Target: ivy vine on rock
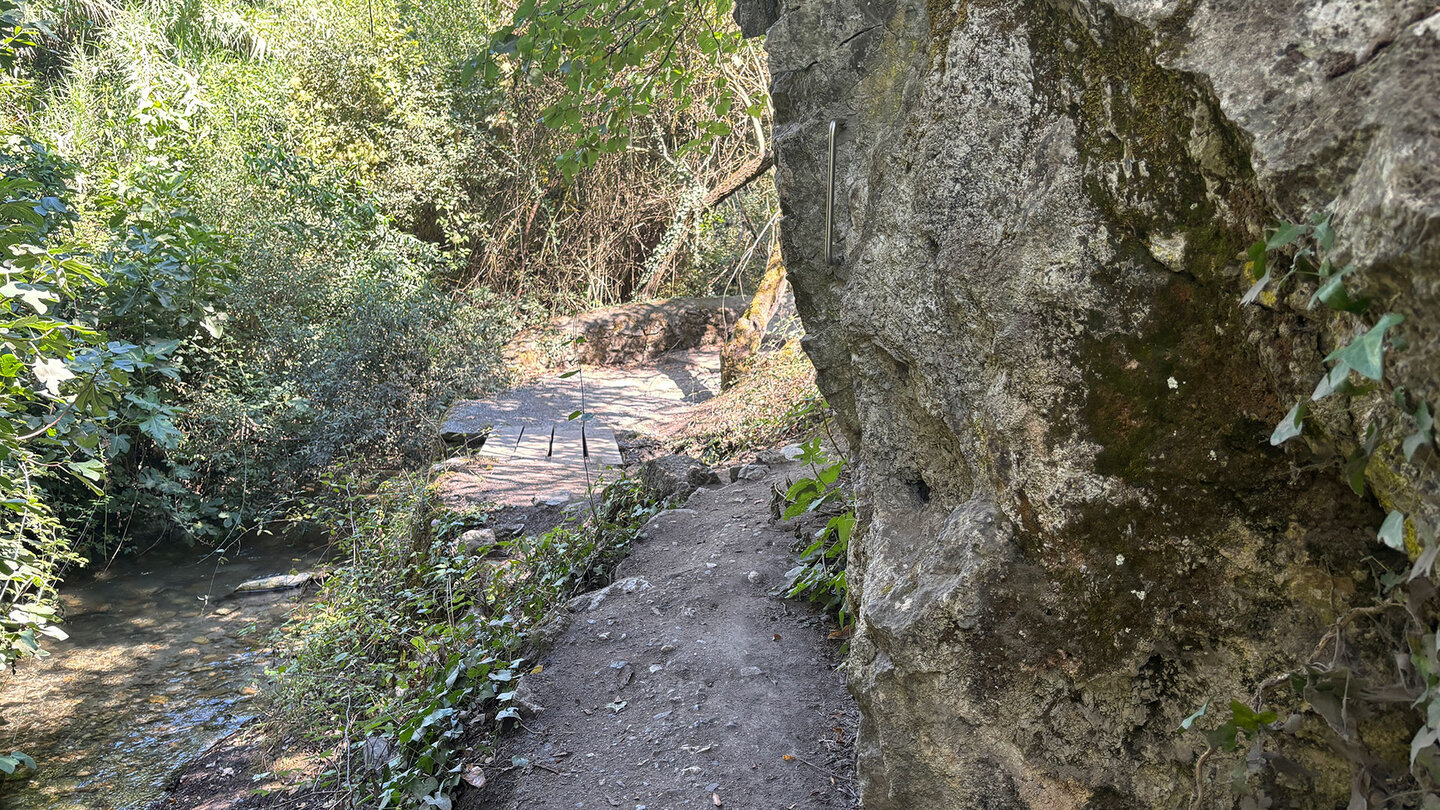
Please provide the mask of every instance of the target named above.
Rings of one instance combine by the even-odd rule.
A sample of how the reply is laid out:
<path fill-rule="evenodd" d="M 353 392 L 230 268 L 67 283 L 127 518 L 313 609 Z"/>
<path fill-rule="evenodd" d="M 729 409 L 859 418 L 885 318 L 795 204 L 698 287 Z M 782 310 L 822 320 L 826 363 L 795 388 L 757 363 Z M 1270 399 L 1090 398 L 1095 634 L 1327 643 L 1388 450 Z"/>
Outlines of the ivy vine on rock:
<path fill-rule="evenodd" d="M 1384 796 L 1385 806 L 1440 806 L 1440 662 L 1432 574 L 1440 549 L 1435 529 L 1420 512 L 1423 500 L 1390 487 L 1376 494 L 1389 512 L 1375 534 L 1380 545 L 1404 555 L 1405 565 L 1397 571 L 1375 556 L 1368 558 L 1377 569 L 1375 601 L 1343 612 L 1299 668 L 1264 679 L 1251 701 L 1231 700 L 1228 719 L 1207 733 L 1207 747 L 1195 763 L 1195 806 L 1200 806 L 1204 793 L 1204 764 L 1214 753 L 1238 751 L 1243 736 L 1250 750 L 1231 773 L 1231 789 L 1265 806 L 1264 789 L 1251 785 L 1249 778 L 1266 768 L 1304 780 L 1310 776 L 1295 761 L 1265 748 L 1265 735 L 1300 732 L 1306 712 L 1319 717 L 1336 737 L 1336 747 L 1353 765 L 1351 808 L 1373 807 L 1373 797 Z M 1353 447 L 1339 464 L 1343 478 L 1358 496 L 1366 495 L 1367 474 L 1378 454 L 1395 454 L 1385 463 L 1428 464 L 1423 472 L 1433 473 L 1435 446 L 1433 406 L 1396 385 L 1388 398 L 1377 394 L 1387 385 L 1386 362 L 1390 352 L 1405 350 L 1400 312 L 1375 312 L 1373 302 L 1346 286 L 1355 265 L 1338 263 L 1331 214 L 1274 226 L 1246 252 L 1252 283 L 1240 303 L 1275 305 L 1288 283 L 1313 284 L 1304 306 L 1324 305 L 1340 323 L 1351 326 L 1352 337 L 1324 356 L 1322 373 L 1311 394 L 1297 401 L 1274 429 L 1269 443 L 1278 446 L 1323 427 L 1311 425 L 1315 408 L 1335 396 L 1347 401 L 1341 411 L 1363 416 Z M 1409 742 L 1408 784 L 1384 766 L 1384 757 L 1369 749 L 1357 731 L 1364 717 L 1408 705 L 1417 724 Z M 1404 645 L 1379 665 L 1363 671 L 1344 634 L 1362 616 L 1383 624 L 1384 635 Z M 1281 721 L 1277 712 L 1263 707 L 1269 689 L 1287 684 L 1304 709 Z M 1208 701 L 1180 723 L 1181 733 L 1197 729 L 1211 708 Z M 1383 683 L 1377 672 L 1395 668 L 1394 682 Z"/>

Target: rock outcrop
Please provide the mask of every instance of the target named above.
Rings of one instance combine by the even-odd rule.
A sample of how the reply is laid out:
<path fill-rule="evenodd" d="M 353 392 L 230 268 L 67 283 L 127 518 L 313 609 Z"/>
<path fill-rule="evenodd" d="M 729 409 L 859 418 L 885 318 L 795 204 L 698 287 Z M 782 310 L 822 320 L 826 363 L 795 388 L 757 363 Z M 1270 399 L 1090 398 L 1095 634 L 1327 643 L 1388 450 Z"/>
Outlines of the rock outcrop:
<path fill-rule="evenodd" d="M 1374 541 L 1385 507 L 1439 518 L 1436 476 L 1383 450 L 1369 466 L 1367 496 L 1356 497 L 1337 471 L 1384 392 L 1327 407 L 1299 440 L 1277 450 L 1266 439 L 1291 404 L 1314 388 L 1325 355 L 1374 321 L 1305 309 L 1311 288 L 1243 309 L 1245 248 L 1270 224 L 1333 210 L 1339 251 L 1358 268 L 1351 278 L 1385 311 L 1402 312 L 1408 348 L 1392 355 L 1386 377 L 1433 404 L 1440 398 L 1440 21 L 1432 1 L 1094 0 L 788 0 L 780 5 L 741 0 L 745 25 L 768 22 L 784 256 L 820 383 L 857 455 L 863 530 L 851 544 L 850 583 L 859 621 L 848 673 L 863 712 L 858 765 L 866 810 L 986 808 L 1370 807 L 1408 777 L 1409 709 L 1378 710 L 1338 736 L 1312 711 L 1272 735 L 1246 765 L 1245 750 L 1207 754 L 1202 734 L 1177 735 L 1181 720 L 1209 699 L 1208 728 L 1232 699 L 1280 710 L 1280 720 L 1303 703 L 1268 679 L 1309 661 L 1328 629 L 1379 594 L 1378 567 L 1406 562 Z M 828 124 L 837 121 L 834 233 L 826 234 Z M 1374 686 L 1408 677 L 1379 651 L 1364 674 Z M 1361 665 L 1355 643 L 1323 654 L 1329 673 Z"/>
<path fill-rule="evenodd" d="M 667 353 L 707 347 L 719 347 L 725 344 L 745 302 L 735 298 L 712 297 L 664 299 L 613 306 L 555 319 L 545 327 L 523 331 L 506 349 L 507 366 L 527 374 L 576 363 L 591 365 L 631 365 L 652 361 Z"/>

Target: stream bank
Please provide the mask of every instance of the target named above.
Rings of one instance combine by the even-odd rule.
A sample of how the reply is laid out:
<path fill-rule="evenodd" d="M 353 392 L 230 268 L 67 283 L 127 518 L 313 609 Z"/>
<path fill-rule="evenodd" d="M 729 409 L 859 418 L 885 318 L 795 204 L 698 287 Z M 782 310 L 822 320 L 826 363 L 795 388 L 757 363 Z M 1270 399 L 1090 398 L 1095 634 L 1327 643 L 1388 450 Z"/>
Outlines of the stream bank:
<path fill-rule="evenodd" d="M 252 703 L 259 694 L 271 656 L 270 637 L 303 595 L 298 589 L 231 597 L 234 587 L 253 578 L 313 567 L 324 555 L 313 539 L 269 536 L 244 539 L 227 559 L 198 548 L 161 550 L 141 557 L 94 563 L 95 572 L 61 591 L 69 640 L 48 642 L 49 657 L 25 661 L 0 680 L 0 748 L 22 750 L 38 761 L 38 770 L 28 778 L 0 783 L 0 805 L 9 810 L 138 810 L 158 797 L 174 774 L 215 741 L 235 731 L 258 712 Z"/>

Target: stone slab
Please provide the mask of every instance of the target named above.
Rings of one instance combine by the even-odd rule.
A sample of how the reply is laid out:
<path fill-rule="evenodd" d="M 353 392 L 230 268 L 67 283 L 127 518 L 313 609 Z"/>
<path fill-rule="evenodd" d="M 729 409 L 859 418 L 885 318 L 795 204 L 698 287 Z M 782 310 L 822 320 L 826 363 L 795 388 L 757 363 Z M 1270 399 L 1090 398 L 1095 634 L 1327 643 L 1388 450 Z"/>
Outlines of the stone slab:
<path fill-rule="evenodd" d="M 552 425 L 526 425 L 513 456 L 513 461 L 536 460 L 547 458 L 550 450 Z"/>
<path fill-rule="evenodd" d="M 514 453 L 521 438 L 524 427 L 520 425 L 501 424 L 494 427 L 486 437 L 478 455 L 487 459 L 495 461 L 501 461 L 509 459 Z"/>

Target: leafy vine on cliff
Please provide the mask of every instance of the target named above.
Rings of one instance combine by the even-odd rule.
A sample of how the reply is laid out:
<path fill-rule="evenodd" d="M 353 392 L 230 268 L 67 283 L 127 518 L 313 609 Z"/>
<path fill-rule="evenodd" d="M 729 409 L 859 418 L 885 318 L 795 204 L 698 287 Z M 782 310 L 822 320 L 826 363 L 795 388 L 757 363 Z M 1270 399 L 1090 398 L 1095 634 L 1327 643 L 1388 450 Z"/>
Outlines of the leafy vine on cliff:
<path fill-rule="evenodd" d="M 1276 711 L 1265 709 L 1266 693 L 1287 684 L 1308 710 L 1321 717 L 1337 738 L 1336 747 L 1353 765 L 1351 808 L 1371 807 L 1379 795 L 1383 806 L 1433 806 L 1440 783 L 1440 660 L 1432 598 L 1437 592 L 1432 573 L 1440 550 L 1436 529 L 1421 515 L 1418 501 L 1407 509 L 1400 492 L 1378 492 L 1388 514 L 1376 533 L 1379 543 L 1405 555 L 1405 566 L 1380 570 L 1376 602 L 1342 613 L 1300 667 L 1263 680 L 1250 703 L 1232 699 L 1225 722 L 1207 732 L 1207 748 L 1195 764 L 1194 808 L 1204 802 L 1204 766 L 1214 752 L 1235 752 L 1244 740 L 1250 751 L 1231 773 L 1231 789 L 1261 803 L 1265 793 L 1249 781 L 1264 768 L 1303 777 L 1304 767 L 1265 746 L 1266 735 L 1299 732 L 1305 718 L 1298 712 L 1282 720 Z M 1348 401 L 1343 410 L 1366 414 L 1356 447 L 1336 460 L 1345 480 L 1358 496 L 1365 496 L 1367 473 L 1379 456 L 1398 453 L 1406 464 L 1433 464 L 1436 447 L 1432 405 L 1396 385 L 1388 399 L 1405 418 L 1396 418 L 1383 397 L 1372 396 L 1384 387 L 1387 350 L 1403 351 L 1407 346 L 1398 328 L 1405 318 L 1397 312 L 1372 313 L 1372 301 L 1353 293 L 1346 283 L 1355 266 L 1337 264 L 1332 216 L 1326 212 L 1299 223 L 1280 223 L 1249 248 L 1247 267 L 1253 283 L 1240 302 L 1275 304 L 1289 282 L 1314 284 L 1305 308 L 1321 303 L 1337 316 L 1358 322 L 1365 330 L 1324 357 L 1325 368 L 1311 395 L 1298 399 L 1275 428 L 1269 442 L 1276 447 L 1307 433 L 1323 432 L 1310 416 L 1323 402 L 1337 396 Z M 1419 721 L 1409 744 L 1408 778 L 1387 771 L 1383 756 L 1359 734 L 1359 721 L 1365 713 L 1407 703 Z M 1393 651 L 1397 677 L 1389 684 L 1368 683 L 1345 643 L 1345 630 L 1364 616 L 1378 621 L 1400 616 L 1386 631 L 1402 645 Z M 1196 729 L 1211 707 L 1208 701 L 1181 723 L 1180 732 Z M 1367 398 L 1351 408 L 1348 400 Z"/>

